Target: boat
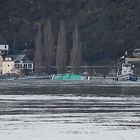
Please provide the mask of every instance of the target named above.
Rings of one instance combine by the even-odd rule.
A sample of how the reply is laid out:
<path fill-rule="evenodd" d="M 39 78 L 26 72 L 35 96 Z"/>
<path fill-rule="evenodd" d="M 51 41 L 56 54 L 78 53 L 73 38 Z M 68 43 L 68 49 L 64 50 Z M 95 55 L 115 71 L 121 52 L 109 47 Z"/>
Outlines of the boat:
<path fill-rule="evenodd" d="M 122 67 L 121 72 L 120 74 L 117 74 L 116 80 L 119 81 L 137 81 L 137 77 L 134 73 L 132 69 L 132 65 L 129 63 L 122 63 Z"/>
<path fill-rule="evenodd" d="M 87 79 L 87 77 L 82 75 L 76 74 L 72 74 L 67 73 L 63 74 L 55 74 L 52 76 L 52 80 L 83 80 Z"/>

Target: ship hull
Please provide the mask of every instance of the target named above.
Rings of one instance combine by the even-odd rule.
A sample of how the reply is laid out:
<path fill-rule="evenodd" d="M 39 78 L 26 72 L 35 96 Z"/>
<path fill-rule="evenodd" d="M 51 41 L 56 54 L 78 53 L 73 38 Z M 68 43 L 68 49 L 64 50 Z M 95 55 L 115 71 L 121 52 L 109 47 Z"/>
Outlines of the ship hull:
<path fill-rule="evenodd" d="M 52 78 L 52 80 L 83 80 L 88 79 L 86 77 L 81 75 L 75 74 L 54 74 Z"/>
<path fill-rule="evenodd" d="M 129 74 L 125 75 L 121 75 L 117 77 L 118 81 L 137 81 L 137 76 L 136 76 L 132 74 Z"/>

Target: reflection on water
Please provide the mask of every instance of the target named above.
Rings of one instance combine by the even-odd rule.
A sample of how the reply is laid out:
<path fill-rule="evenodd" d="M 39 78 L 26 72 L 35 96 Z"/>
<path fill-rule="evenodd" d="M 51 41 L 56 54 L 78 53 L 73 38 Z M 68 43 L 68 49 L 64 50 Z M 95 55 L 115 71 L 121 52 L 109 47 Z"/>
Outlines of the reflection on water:
<path fill-rule="evenodd" d="M 139 95 L 140 87 L 136 85 L 140 84 L 135 82 L 134 86 L 124 86 L 116 84 L 111 84 L 112 81 L 103 85 L 103 81 L 99 81 L 87 83 L 76 83 L 52 82 L 47 82 L 44 80 L 38 80 L 34 81 L 30 80 L 24 81 L 14 80 L 16 81 L 1 81 L 0 86 L 0 139 L 4 140 L 11 139 L 17 140 L 21 139 L 42 140 L 45 138 L 48 140 L 71 139 L 97 139 L 101 139 L 105 138 L 110 139 L 126 139 L 126 132 L 129 136 L 129 131 L 131 134 L 136 140 L 140 129 L 140 93 Z M 103 86 L 99 85 L 100 82 Z M 118 134 L 115 132 L 119 132 Z"/>

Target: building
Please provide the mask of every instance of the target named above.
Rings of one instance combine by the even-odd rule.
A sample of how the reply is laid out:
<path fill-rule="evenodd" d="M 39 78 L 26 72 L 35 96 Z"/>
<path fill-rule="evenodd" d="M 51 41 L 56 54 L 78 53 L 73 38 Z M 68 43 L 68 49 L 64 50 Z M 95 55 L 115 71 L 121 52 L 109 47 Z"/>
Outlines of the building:
<path fill-rule="evenodd" d="M 33 61 L 29 60 L 26 56 L 27 55 L 8 55 L 10 56 L 6 56 L 4 60 L 2 62 L 2 74 L 15 74 L 19 75 L 23 74 L 21 75 L 28 74 L 32 74 L 33 72 Z"/>
<path fill-rule="evenodd" d="M 3 44 L 4 45 L 0 45 L 0 55 L 4 55 L 8 54 L 9 50 L 9 45 Z"/>
<path fill-rule="evenodd" d="M 0 54 L 0 76 L 2 73 L 2 64 L 3 58 Z"/>
<path fill-rule="evenodd" d="M 13 61 L 11 57 L 6 57 L 5 60 L 2 61 L 2 72 L 3 76 L 5 74 L 12 74 L 14 70 L 15 64 L 14 59 Z"/>
<path fill-rule="evenodd" d="M 25 55 L 18 55 L 15 60 L 15 68 L 19 70 L 19 72 L 20 70 L 22 74 L 32 74 L 33 72 L 33 61 L 32 61 Z"/>

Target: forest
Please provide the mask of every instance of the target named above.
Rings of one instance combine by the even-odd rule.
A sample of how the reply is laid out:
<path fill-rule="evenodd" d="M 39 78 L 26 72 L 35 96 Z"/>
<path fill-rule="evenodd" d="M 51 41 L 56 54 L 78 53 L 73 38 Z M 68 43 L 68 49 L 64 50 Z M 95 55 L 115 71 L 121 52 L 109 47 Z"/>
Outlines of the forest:
<path fill-rule="evenodd" d="M 75 21 L 77 22 L 78 28 L 78 44 L 81 49 L 81 63 L 84 65 L 101 64 L 116 60 L 122 56 L 125 51 L 131 52 L 135 48 L 140 48 L 140 0 L 11 0 L 0 0 L 0 44 L 9 44 L 11 53 L 18 53 L 27 50 L 31 52 L 30 56 L 34 58 L 35 42 L 35 37 L 37 33 L 39 24 L 45 23 L 49 18 L 51 22 L 52 33 L 54 37 L 54 47 L 57 48 L 59 47 L 58 38 L 59 30 L 62 19 L 65 23 L 65 26 L 66 42 L 65 42 L 67 54 L 70 54 L 70 50 L 72 49 L 73 37 L 73 33 L 75 26 Z"/>

